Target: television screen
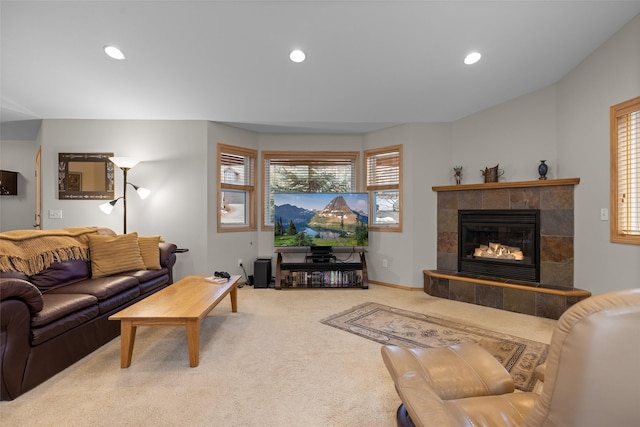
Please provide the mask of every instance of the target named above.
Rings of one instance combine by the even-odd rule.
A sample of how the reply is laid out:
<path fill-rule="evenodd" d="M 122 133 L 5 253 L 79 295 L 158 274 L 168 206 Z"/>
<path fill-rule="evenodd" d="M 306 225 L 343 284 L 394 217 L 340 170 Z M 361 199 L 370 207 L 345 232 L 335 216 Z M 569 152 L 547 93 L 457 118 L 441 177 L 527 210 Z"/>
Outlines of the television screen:
<path fill-rule="evenodd" d="M 274 193 L 274 246 L 345 247 L 368 246 L 368 216 L 369 206 L 368 193 Z"/>

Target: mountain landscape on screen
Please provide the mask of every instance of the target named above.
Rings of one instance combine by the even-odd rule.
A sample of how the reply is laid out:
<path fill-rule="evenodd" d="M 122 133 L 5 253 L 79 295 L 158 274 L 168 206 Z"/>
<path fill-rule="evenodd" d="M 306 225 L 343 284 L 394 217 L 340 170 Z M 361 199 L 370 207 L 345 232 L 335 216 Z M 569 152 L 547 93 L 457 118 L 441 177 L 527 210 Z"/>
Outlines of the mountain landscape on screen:
<path fill-rule="evenodd" d="M 368 193 L 331 194 L 324 193 L 306 193 L 302 194 L 274 194 L 274 243 L 275 247 L 282 246 L 368 246 Z"/>

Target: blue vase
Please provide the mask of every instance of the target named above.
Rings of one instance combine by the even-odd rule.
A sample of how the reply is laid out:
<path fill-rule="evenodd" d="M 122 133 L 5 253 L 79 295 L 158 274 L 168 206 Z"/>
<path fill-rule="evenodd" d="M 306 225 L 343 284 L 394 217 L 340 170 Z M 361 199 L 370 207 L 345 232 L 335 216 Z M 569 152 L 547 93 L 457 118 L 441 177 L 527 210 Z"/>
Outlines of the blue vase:
<path fill-rule="evenodd" d="M 546 175 L 548 171 L 548 167 L 545 162 L 546 162 L 546 160 L 542 160 L 539 162 L 541 162 L 539 166 L 538 165 L 539 180 L 545 180 L 547 179 Z"/>

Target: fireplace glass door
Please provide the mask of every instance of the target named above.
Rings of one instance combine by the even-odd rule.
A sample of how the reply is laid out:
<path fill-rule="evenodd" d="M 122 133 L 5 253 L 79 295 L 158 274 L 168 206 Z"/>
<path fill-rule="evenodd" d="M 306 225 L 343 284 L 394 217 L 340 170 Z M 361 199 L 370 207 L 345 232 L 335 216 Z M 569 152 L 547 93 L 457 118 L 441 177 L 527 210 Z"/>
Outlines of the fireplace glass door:
<path fill-rule="evenodd" d="M 526 210 L 460 210 L 458 220 L 459 228 L 458 267 L 459 272 L 474 273 L 486 276 L 520 280 L 532 282 L 538 282 L 540 277 L 539 247 L 540 229 L 539 210 L 528 209 Z"/>

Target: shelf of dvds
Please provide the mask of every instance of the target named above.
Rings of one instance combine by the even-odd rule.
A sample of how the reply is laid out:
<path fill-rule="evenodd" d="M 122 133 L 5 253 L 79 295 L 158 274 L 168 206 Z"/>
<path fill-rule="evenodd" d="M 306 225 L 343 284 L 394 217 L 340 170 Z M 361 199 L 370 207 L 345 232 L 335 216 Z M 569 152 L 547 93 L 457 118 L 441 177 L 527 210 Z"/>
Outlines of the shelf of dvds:
<path fill-rule="evenodd" d="M 275 278 L 275 289 L 342 288 L 368 288 L 368 281 L 365 255 L 366 251 L 363 247 L 346 247 L 332 248 L 329 252 L 313 253 L 309 247 L 281 247 L 276 249 L 277 256 Z M 296 260 L 290 259 L 287 263 L 283 259 L 283 254 L 291 258 L 301 258 Z"/>

